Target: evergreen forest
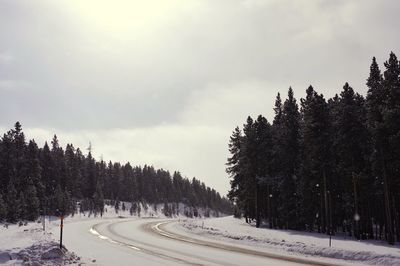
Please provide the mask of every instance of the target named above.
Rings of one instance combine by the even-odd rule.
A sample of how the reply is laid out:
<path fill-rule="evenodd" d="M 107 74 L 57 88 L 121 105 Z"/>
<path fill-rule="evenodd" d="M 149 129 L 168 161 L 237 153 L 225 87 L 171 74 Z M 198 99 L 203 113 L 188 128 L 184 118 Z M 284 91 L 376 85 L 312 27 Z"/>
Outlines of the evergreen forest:
<path fill-rule="evenodd" d="M 4 134 L 0 142 L 0 220 L 12 223 L 20 221 L 31 221 L 36 219 L 41 215 L 64 215 L 73 214 L 79 211 L 102 215 L 106 202 L 115 206 L 116 210 L 125 206 L 124 202 L 129 202 L 131 214 L 136 213 L 140 214 L 140 208 L 149 204 L 164 204 L 164 212 L 168 217 L 179 213 L 178 203 L 183 203 L 189 208 L 181 214 L 189 216 L 197 216 L 199 207 L 206 209 L 205 215 L 222 213 L 231 214 L 232 206 L 228 199 L 195 178 L 190 180 L 184 177 L 178 172 L 171 173 L 162 169 L 156 169 L 152 166 L 131 166 L 130 162 L 123 165 L 117 162 L 96 161 L 92 156 L 90 148 L 88 154 L 84 155 L 80 149 L 75 147 L 71 144 L 67 144 L 65 150 L 60 146 L 56 134 L 50 144 L 46 142 L 41 149 L 34 140 L 27 141 L 24 134 L 20 123 L 16 122 L 15 127 Z"/>
<path fill-rule="evenodd" d="M 266 226 L 270 228 L 314 231 L 331 235 L 344 234 L 359 239 L 380 239 L 392 244 L 400 240 L 400 65 L 396 55 L 392 52 L 384 64 L 382 73 L 375 58 L 372 59 L 369 76 L 366 80 L 367 92 L 366 96 L 356 93 L 349 83 L 345 83 L 339 95 L 327 99 L 310 85 L 307 89 L 305 98 L 296 101 L 293 90 L 289 88 L 286 99 L 282 100 L 279 92 L 276 98 L 273 121 L 269 122 L 262 114 L 255 119 L 248 117 L 242 128 L 235 128 L 230 138 L 229 145 L 230 157 L 228 158 L 226 170 L 230 177 L 231 188 L 227 196 L 235 205 L 235 215 L 245 217 L 247 222 L 254 221 L 257 227 Z"/>

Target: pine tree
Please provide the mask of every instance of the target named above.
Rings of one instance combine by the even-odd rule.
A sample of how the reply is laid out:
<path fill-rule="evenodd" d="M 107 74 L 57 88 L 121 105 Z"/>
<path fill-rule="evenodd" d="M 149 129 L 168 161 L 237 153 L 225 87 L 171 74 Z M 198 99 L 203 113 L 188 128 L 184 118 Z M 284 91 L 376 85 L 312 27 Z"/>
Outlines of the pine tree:
<path fill-rule="evenodd" d="M 385 66 L 384 77 L 382 84 L 388 94 L 386 108 L 383 112 L 384 125 L 388 135 L 387 161 L 389 178 L 387 180 L 388 186 L 389 206 L 393 223 L 392 227 L 395 226 L 389 234 L 396 233 L 396 237 L 400 239 L 400 227 L 399 223 L 400 207 L 399 208 L 400 201 L 400 132 L 400 64 L 395 54 L 392 52 L 387 62 L 384 63 Z M 391 240 L 392 236 L 388 238 Z"/>
<path fill-rule="evenodd" d="M 141 204 L 139 203 L 137 207 L 137 214 L 139 218 L 141 215 Z"/>
<path fill-rule="evenodd" d="M 37 196 L 36 189 L 31 178 L 30 177 L 27 183 L 27 187 L 25 193 L 24 192 L 26 201 L 25 204 L 26 211 L 26 215 L 25 219 L 30 221 L 34 220 L 39 216 L 39 212 L 40 204 L 39 199 Z"/>
<path fill-rule="evenodd" d="M 20 123 L 16 122 L 13 131 L 12 129 L 13 135 L 13 141 L 12 139 L 13 144 L 12 163 L 14 170 L 14 184 L 17 191 L 25 190 L 25 179 L 27 176 L 27 172 L 25 158 L 26 149 L 25 136 L 22 131 L 22 127 Z"/>
<path fill-rule="evenodd" d="M 7 212 L 7 221 L 13 223 L 17 222 L 20 218 L 21 208 L 20 210 L 20 205 L 18 199 L 17 192 L 14 185 L 12 180 L 11 179 L 7 187 L 7 198 L 6 198 L 8 214 Z"/>
<path fill-rule="evenodd" d="M 51 203 L 46 201 L 55 195 L 54 194 L 56 187 L 55 181 L 53 177 L 53 159 L 48 145 L 46 141 L 44 145 L 45 146 L 41 149 L 40 156 L 40 163 L 42 170 L 42 178 L 43 184 L 45 188 L 45 196 L 41 199 L 42 205 L 42 206 L 46 206 L 44 207 L 49 210 L 50 204 Z"/>
<path fill-rule="evenodd" d="M 255 181 L 255 205 L 256 223 L 256 227 L 260 227 L 262 216 L 268 215 L 268 211 L 262 206 L 265 206 L 265 200 L 267 197 L 271 180 L 272 172 L 273 145 L 272 140 L 272 128 L 267 119 L 260 115 L 254 124 L 255 131 L 256 137 L 256 150 L 255 161 L 254 163 L 256 172 L 255 173 L 256 176 Z"/>
<path fill-rule="evenodd" d="M 28 204 L 33 204 L 29 207 L 32 208 L 30 218 L 29 220 L 35 219 L 38 215 L 37 211 L 41 208 L 43 209 L 43 204 L 41 205 L 40 199 L 43 199 L 45 196 L 45 186 L 43 183 L 41 174 L 42 170 L 40 165 L 39 154 L 39 150 L 37 145 L 34 140 L 30 140 L 28 145 L 27 150 L 26 158 L 27 170 L 28 175 L 26 193 L 29 194 L 28 199 L 33 198 L 33 200 L 28 202 Z M 36 200 L 38 200 L 38 207 L 36 207 Z"/>
<path fill-rule="evenodd" d="M 337 130 L 335 140 L 335 150 L 338 156 L 337 167 L 337 173 L 341 180 L 333 180 L 337 186 L 335 184 L 333 194 L 341 196 L 347 199 L 345 202 L 345 215 L 344 220 L 353 221 L 354 225 L 354 234 L 359 239 L 361 234 L 359 223 L 365 222 L 370 220 L 366 213 L 360 210 L 360 200 L 363 172 L 367 164 L 365 155 L 368 151 L 368 146 L 367 130 L 365 122 L 364 100 L 360 95 L 356 95 L 351 87 L 346 82 L 340 95 L 338 106 L 338 111 L 335 123 Z M 355 216 L 363 219 L 359 222 L 358 219 L 354 221 Z M 335 191 L 337 187 L 342 188 L 341 191 Z M 359 98 L 360 104 L 356 103 Z"/>
<path fill-rule="evenodd" d="M 116 214 L 117 212 L 118 214 L 118 212 L 120 208 L 120 200 L 119 202 L 118 198 L 116 198 L 114 206 Z"/>
<path fill-rule="evenodd" d="M 272 128 L 274 150 L 273 163 L 273 169 L 274 173 L 273 175 L 275 180 L 273 182 L 275 187 L 270 189 L 277 189 L 276 183 L 281 179 L 281 175 L 280 171 L 283 167 L 281 164 L 284 159 L 284 155 L 282 154 L 282 150 L 280 146 L 282 140 L 284 139 L 282 127 L 283 119 L 283 108 L 280 93 L 278 93 L 275 101 L 275 105 L 273 109 L 275 114 L 273 121 Z"/>
<path fill-rule="evenodd" d="M 231 188 L 228 194 L 228 198 L 232 201 L 242 210 L 247 222 L 250 217 L 250 209 L 254 204 L 249 198 L 249 193 L 254 193 L 254 191 L 249 188 L 250 183 L 249 176 L 247 172 L 248 168 L 248 164 L 246 161 L 245 148 L 243 147 L 247 145 L 247 137 L 243 136 L 242 133 L 238 127 L 236 127 L 231 136 L 229 146 L 229 150 L 232 155 L 228 160 L 227 165 L 226 171 L 232 179 L 230 182 Z M 246 132 L 249 133 L 250 128 L 253 127 L 253 120 L 249 117 L 247 121 L 247 127 Z"/>
<path fill-rule="evenodd" d="M 7 217 L 7 207 L 6 203 L 3 199 L 3 197 L 1 193 L 0 194 L 0 222 L 5 220 Z"/>
<path fill-rule="evenodd" d="M 131 205 L 129 211 L 130 211 L 130 215 L 132 216 L 136 213 L 137 207 L 137 203 L 135 202 L 131 202 Z"/>
<path fill-rule="evenodd" d="M 64 192 L 60 185 L 58 185 L 55 191 L 54 199 L 55 203 L 54 210 L 54 214 L 58 216 L 63 216 L 69 213 L 69 198 L 65 191 Z"/>
<path fill-rule="evenodd" d="M 4 134 L 0 143 L 0 152 L 1 150 L 0 157 L 0 191 L 6 198 L 7 192 L 7 186 L 12 178 L 14 178 L 15 174 L 14 171 L 15 167 L 13 165 L 14 160 L 13 159 L 13 134 L 11 130 Z"/>
<path fill-rule="evenodd" d="M 54 183 L 54 187 L 56 187 L 59 185 L 63 187 L 62 177 L 63 175 L 62 167 L 63 159 L 63 153 L 62 149 L 59 144 L 58 140 L 57 135 L 54 135 L 52 140 L 51 143 L 52 148 L 51 146 L 52 166 L 52 178 L 53 178 L 52 182 Z"/>
<path fill-rule="evenodd" d="M 275 116 L 273 121 L 273 125 L 277 126 L 278 125 L 282 122 L 282 112 L 283 114 L 282 102 L 281 97 L 279 92 L 276 97 L 274 110 Z"/>
<path fill-rule="evenodd" d="M 104 211 L 104 199 L 103 194 L 100 183 L 97 183 L 96 187 L 96 191 L 95 191 L 93 199 L 95 208 L 95 213 L 100 212 L 101 217 L 102 216 Z"/>
<path fill-rule="evenodd" d="M 20 220 L 28 220 L 28 210 L 27 199 L 26 199 L 24 194 L 21 190 L 19 197 L 18 204 L 18 209 L 20 210 L 19 217 Z"/>
<path fill-rule="evenodd" d="M 72 169 L 72 175 L 75 181 L 73 183 L 73 189 L 72 189 L 74 197 L 79 199 L 84 197 L 84 193 L 85 171 L 85 158 L 80 149 L 78 148 L 77 148 L 74 155 L 72 155 L 71 165 Z M 72 149 L 73 151 L 73 146 Z"/>
<path fill-rule="evenodd" d="M 251 219 L 256 218 L 256 194 L 257 196 L 256 187 L 256 175 L 257 149 L 256 134 L 253 119 L 249 116 L 247 119 L 246 124 L 244 124 L 243 129 L 244 135 L 242 141 L 242 163 L 241 174 L 243 178 L 244 203 L 245 207 L 245 216 Z"/>
<path fill-rule="evenodd" d="M 96 169 L 95 161 L 92 156 L 90 150 L 86 159 L 86 169 L 85 174 L 84 189 L 85 187 L 84 193 L 85 191 L 84 196 L 88 198 L 92 198 L 94 194 L 95 193 L 97 180 Z"/>
<path fill-rule="evenodd" d="M 385 210 L 385 219 L 382 219 L 385 223 L 387 239 L 390 244 L 394 244 L 393 224 L 392 223 L 391 197 L 389 189 L 390 179 L 388 168 L 388 151 L 389 147 L 387 130 L 384 121 L 384 113 L 386 106 L 388 95 L 388 90 L 386 86 L 383 86 L 383 79 L 377 63 L 374 56 L 370 69 L 370 75 L 367 81 L 367 85 L 369 89 L 367 95 L 367 114 L 369 130 L 372 136 L 374 148 L 376 152 L 372 155 L 375 162 L 375 172 L 382 177 L 382 181 L 384 194 L 383 198 Z"/>
<path fill-rule="evenodd" d="M 242 138 L 242 134 L 239 128 L 240 127 L 236 127 L 233 132 L 228 145 L 229 147 L 229 151 L 232 155 L 228 159 L 226 171 L 230 176 L 231 180 L 230 181 L 231 188 L 228 194 L 228 198 L 236 204 L 243 208 L 241 201 L 243 200 L 241 196 L 240 191 L 243 185 L 241 182 L 243 181 L 240 175 L 240 170 L 242 166 L 240 164 L 240 156 Z M 182 178 L 175 172 L 173 177 L 175 186 L 177 190 L 181 190 L 178 182 L 178 178 Z"/>
<path fill-rule="evenodd" d="M 122 189 L 121 194 L 122 197 L 128 201 L 132 201 L 136 192 L 136 181 L 134 178 L 132 165 L 131 167 L 130 163 L 127 163 L 123 166 L 122 171 L 122 177 L 121 182 L 125 185 L 120 189 Z"/>
<path fill-rule="evenodd" d="M 298 182 L 299 159 L 300 145 L 300 114 L 292 88 L 290 86 L 288 93 L 288 97 L 285 101 L 283 106 L 281 122 L 280 121 L 279 133 L 275 140 L 275 152 L 280 155 L 279 169 L 275 169 L 280 179 L 278 185 L 280 206 L 279 207 L 279 211 L 281 214 L 281 218 L 286 228 L 295 229 L 299 227 L 298 223 L 299 215 L 299 207 L 297 203 L 299 199 Z"/>
<path fill-rule="evenodd" d="M 182 180 L 183 179 L 180 174 L 179 172 L 175 171 L 172 177 L 173 191 L 174 189 L 173 198 L 174 198 L 173 201 L 177 203 L 179 203 L 180 199 L 182 199 L 182 190 L 181 186 Z"/>
<path fill-rule="evenodd" d="M 307 90 L 306 98 L 301 100 L 303 121 L 302 134 L 303 157 L 302 168 L 302 179 L 301 187 L 303 200 L 302 204 L 305 214 L 306 223 L 312 226 L 317 221 L 319 231 L 328 232 L 328 218 L 329 220 L 328 205 L 329 177 L 329 172 L 331 160 L 331 148 L 329 111 L 327 103 L 322 95 L 318 95 L 311 86 Z"/>

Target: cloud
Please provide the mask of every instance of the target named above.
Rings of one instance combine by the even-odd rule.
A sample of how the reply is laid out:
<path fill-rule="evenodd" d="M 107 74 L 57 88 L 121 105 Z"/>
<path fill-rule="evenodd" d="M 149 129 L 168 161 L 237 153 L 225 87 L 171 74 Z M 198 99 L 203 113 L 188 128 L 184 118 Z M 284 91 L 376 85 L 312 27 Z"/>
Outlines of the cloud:
<path fill-rule="evenodd" d="M 5 64 L 10 62 L 14 60 L 14 56 L 11 53 L 7 52 L 0 52 L 0 64 Z"/>
<path fill-rule="evenodd" d="M 25 90 L 32 89 L 33 87 L 31 83 L 21 80 L 0 80 L 0 91 L 3 90 L 3 91 L 18 90 Z"/>
<path fill-rule="evenodd" d="M 391 13 L 396 3 L 388 0 L 386 5 L 378 5 L 372 1 L 364 1 L 362 6 L 355 1 L 320 1 L 311 3 L 307 1 L 218 1 L 185 1 L 184 6 L 177 4 L 163 5 L 155 12 L 151 5 L 119 0 L 119 4 L 103 1 L 95 6 L 93 1 L 60 1 L 56 4 L 45 1 L 3 1 L 0 16 L 0 51 L 11 51 L 18 59 L 7 65 L 0 65 L 0 80 L 25 80 L 37 89 L 12 94 L 16 101 L 6 101 L 0 123 L 5 124 L 9 122 L 4 117 L 17 116 L 29 125 L 61 128 L 98 129 L 121 127 L 142 127 L 155 126 L 161 123 L 174 123 L 182 117 L 182 110 L 189 97 L 212 84 L 228 84 L 234 88 L 252 80 L 277 86 L 266 86 L 265 90 L 270 90 L 272 95 L 292 85 L 300 96 L 310 83 L 329 97 L 338 91 L 346 81 L 362 94 L 366 92 L 365 84 L 371 57 L 375 55 L 383 62 L 389 51 L 396 47 L 400 37 L 395 34 L 398 16 L 382 17 L 386 13 Z M 122 24 L 107 28 L 107 23 L 121 12 L 121 16 L 112 23 Z M 129 16 L 131 10 L 149 16 Z M 44 111 L 42 106 L 50 106 L 51 112 Z M 7 110 L 19 110 L 17 114 Z"/>
<path fill-rule="evenodd" d="M 179 118 L 180 123 L 192 125 L 204 125 L 212 127 L 222 127 L 230 130 L 244 122 L 249 115 L 255 117 L 261 114 L 265 116 L 271 121 L 273 118 L 273 110 L 272 110 L 278 90 L 285 96 L 290 84 L 274 84 L 260 80 L 252 80 L 232 83 L 210 83 L 204 88 L 194 91 L 188 96 Z"/>

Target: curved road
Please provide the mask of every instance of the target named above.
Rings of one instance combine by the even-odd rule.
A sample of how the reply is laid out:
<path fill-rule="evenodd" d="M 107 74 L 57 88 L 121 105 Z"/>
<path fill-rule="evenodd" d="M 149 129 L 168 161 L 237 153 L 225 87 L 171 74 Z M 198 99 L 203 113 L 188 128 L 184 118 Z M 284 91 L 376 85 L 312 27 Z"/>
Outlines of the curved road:
<path fill-rule="evenodd" d="M 331 265 L 326 263 L 320 263 L 313 260 L 280 255 L 236 246 L 225 243 L 206 240 L 179 234 L 168 229 L 168 225 L 176 221 L 172 220 L 148 219 L 111 219 L 98 221 L 73 222 L 66 224 L 64 231 L 65 235 L 64 242 L 67 248 L 86 258 L 91 258 L 93 264 L 98 265 L 174 265 L 178 264 L 193 265 L 325 265 Z"/>

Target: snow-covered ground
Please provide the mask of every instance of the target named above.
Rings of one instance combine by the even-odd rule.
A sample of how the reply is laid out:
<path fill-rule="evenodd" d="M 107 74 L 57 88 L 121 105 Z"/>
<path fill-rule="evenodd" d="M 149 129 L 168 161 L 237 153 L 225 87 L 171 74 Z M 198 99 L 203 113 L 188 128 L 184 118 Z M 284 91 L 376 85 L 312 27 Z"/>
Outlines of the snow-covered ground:
<path fill-rule="evenodd" d="M 54 217 L 46 220 L 46 229 L 45 233 L 41 223 L 30 223 L 22 226 L 14 225 L 0 226 L 0 264 L 13 265 L 41 265 L 68 264 L 77 265 L 81 264 L 94 265 L 171 265 L 181 264 L 222 265 L 294 265 L 299 263 L 321 265 L 400 265 L 400 246 L 389 246 L 379 241 L 358 241 L 336 237 L 332 238 L 332 247 L 329 247 L 328 237 L 320 234 L 307 233 L 294 231 L 259 229 L 233 217 L 188 219 L 184 216 L 169 218 L 163 215 L 162 206 L 142 208 L 139 216 L 130 216 L 129 209 L 116 213 L 113 207 L 107 206 L 103 217 L 81 214 L 65 218 L 63 243 L 68 250 L 64 250 L 61 257 L 56 251 L 60 230 L 58 218 Z"/>
<path fill-rule="evenodd" d="M 105 211 L 102 216 L 88 213 L 81 213 L 70 216 L 64 218 L 64 230 L 63 243 L 67 250 L 63 250 L 63 256 L 55 254 L 54 248 L 58 247 L 60 231 L 60 221 L 58 217 L 46 217 L 45 222 L 45 232 L 41 221 L 31 222 L 20 226 L 16 224 L 0 224 L 0 264 L 13 265 L 29 264 L 46 265 L 63 264 L 78 264 L 82 263 L 98 265 L 98 257 L 105 258 L 103 265 L 110 265 L 109 256 L 104 247 L 104 242 L 90 244 L 98 248 L 94 249 L 85 247 L 88 243 L 84 241 L 80 241 L 80 235 L 87 235 L 93 238 L 89 233 L 90 228 L 95 224 L 110 220 L 150 218 L 167 218 L 163 212 L 164 204 L 150 205 L 146 205 L 140 204 L 140 212 L 131 214 L 129 210 L 132 204 L 124 201 L 125 209 L 123 212 L 121 201 L 120 210 L 116 212 L 114 206 L 105 205 Z M 183 215 L 194 210 L 187 207 L 183 204 L 178 204 L 179 215 L 175 215 L 176 218 L 187 217 Z M 199 208 L 197 210 L 198 214 L 203 216 L 206 210 Z"/>
<path fill-rule="evenodd" d="M 11 265 L 31 264 L 34 265 L 54 265 L 55 263 L 57 254 L 53 254 L 53 258 L 42 254 L 49 254 L 53 252 L 53 249 L 59 247 L 59 239 L 60 221 L 58 217 L 51 217 L 47 216 L 45 220 L 45 232 L 43 229 L 43 221 L 31 222 L 20 225 L 16 224 L 0 224 L 0 264 Z M 87 213 L 83 214 L 77 214 L 65 218 L 65 223 L 64 230 L 69 231 L 68 225 L 72 223 L 84 223 L 86 220 L 89 224 L 106 219 L 115 218 L 119 216 L 131 217 L 128 209 L 124 211 L 121 210 L 116 213 L 114 207 L 106 206 L 103 218 Z M 64 249 L 63 260 L 63 264 L 68 264 L 91 263 L 94 258 L 82 258 L 72 252 L 66 252 Z M 158 216 L 159 214 L 151 207 L 143 208 L 139 214 L 143 216 Z M 64 235 L 64 239 L 68 239 L 68 235 Z M 129 203 L 125 204 L 130 207 Z M 65 246 L 69 249 L 68 245 Z"/>
<path fill-rule="evenodd" d="M 11 265 L 44 265 L 65 264 L 78 265 L 81 258 L 75 254 L 64 249 L 60 252 L 59 244 L 55 239 L 53 233 L 51 232 L 51 228 L 58 228 L 58 221 L 46 220 L 46 226 L 49 230 L 43 231 L 42 223 L 31 222 L 21 226 L 15 224 L 7 226 L 3 224 L 0 228 L 0 264 Z"/>
<path fill-rule="evenodd" d="M 283 254 L 320 258 L 324 260 L 329 259 L 330 262 L 362 264 L 379 265 L 400 265 L 400 249 L 399 245 L 393 246 L 388 245 L 381 241 L 357 241 L 353 239 L 334 236 L 332 238 L 332 247 L 329 247 L 329 236 L 315 233 L 311 233 L 286 230 L 272 230 L 264 228 L 256 228 L 252 225 L 247 224 L 243 219 L 237 219 L 231 216 L 227 217 L 206 219 L 192 219 L 176 224 L 171 224 L 168 228 L 173 231 L 179 233 L 189 236 L 203 239 L 205 238 L 228 242 L 262 250 L 269 250 Z"/>
<path fill-rule="evenodd" d="M 128 211 L 115 213 L 113 208 L 108 207 L 104 217 L 96 217 L 85 215 L 76 215 L 72 217 L 67 217 L 64 221 L 63 243 L 68 250 L 63 261 L 56 259 L 44 259 L 42 254 L 53 248 L 59 237 L 60 228 L 58 219 L 54 218 L 46 222 L 46 232 L 43 232 L 42 223 L 30 223 L 25 226 L 12 225 L 7 228 L 3 227 L 0 232 L 0 250 L 8 255 L 12 255 L 13 259 L 11 260 L 5 256 L 0 264 L 13 265 L 65 265 L 69 264 L 106 265 L 174 265 L 180 264 L 191 265 L 278 265 L 288 266 L 298 264 L 288 261 L 284 261 L 226 250 L 217 249 L 210 247 L 170 239 L 156 233 L 152 229 L 155 224 L 167 221 L 178 221 L 183 218 L 167 218 L 150 207 L 146 212 L 141 213 L 140 217 L 130 215 Z M 18 252 L 26 254 L 25 261 L 23 256 L 17 256 Z"/>

